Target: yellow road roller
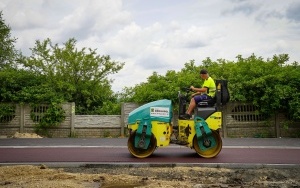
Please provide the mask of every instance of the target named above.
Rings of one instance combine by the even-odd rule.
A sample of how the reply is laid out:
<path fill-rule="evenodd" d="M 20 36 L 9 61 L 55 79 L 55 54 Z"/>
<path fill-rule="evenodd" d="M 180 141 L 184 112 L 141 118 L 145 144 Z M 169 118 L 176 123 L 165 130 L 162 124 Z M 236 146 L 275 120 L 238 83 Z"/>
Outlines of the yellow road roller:
<path fill-rule="evenodd" d="M 180 91 L 178 97 L 179 101 L 178 120 L 178 124 L 174 126 L 172 123 L 173 121 L 173 109 L 171 100 L 166 99 L 154 101 L 141 106 L 129 113 L 127 126 L 129 134 L 127 145 L 130 153 L 137 158 L 145 158 L 150 156 L 155 151 L 157 147 L 165 147 L 170 145 L 171 143 L 185 146 L 195 150 L 198 155 L 205 158 L 211 158 L 218 155 L 222 148 L 222 140 L 219 131 L 222 126 L 222 106 L 226 104 L 229 100 L 229 95 L 226 80 L 216 80 L 216 84 L 217 88 L 215 98 L 200 102 L 195 109 L 195 111 L 193 119 L 179 119 L 186 111 L 186 106 L 189 100 L 189 87 L 183 95 Z"/>

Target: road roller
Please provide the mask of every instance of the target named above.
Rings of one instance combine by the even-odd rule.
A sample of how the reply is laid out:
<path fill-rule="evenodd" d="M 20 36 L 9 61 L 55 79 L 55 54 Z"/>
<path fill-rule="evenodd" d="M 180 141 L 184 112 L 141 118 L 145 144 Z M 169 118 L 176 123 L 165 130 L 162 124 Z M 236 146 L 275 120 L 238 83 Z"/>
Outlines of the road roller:
<path fill-rule="evenodd" d="M 158 147 L 165 147 L 173 144 L 182 145 L 194 149 L 199 156 L 206 158 L 212 158 L 218 155 L 222 148 L 222 140 L 220 134 L 220 130 L 222 126 L 222 107 L 229 101 L 229 94 L 227 88 L 227 80 L 216 80 L 216 94 L 214 98 L 199 103 L 195 109 L 192 119 L 183 119 L 179 118 L 186 112 L 186 107 L 189 103 L 190 89 L 186 88 L 184 92 L 179 91 L 178 94 L 179 105 L 178 112 L 178 120 L 173 117 L 173 109 L 171 100 L 165 99 L 155 101 L 142 105 L 129 113 L 127 126 L 129 135 L 127 143 L 129 152 L 135 157 L 140 158 L 145 158 L 151 156 Z M 172 124 L 177 121 L 176 125 Z"/>

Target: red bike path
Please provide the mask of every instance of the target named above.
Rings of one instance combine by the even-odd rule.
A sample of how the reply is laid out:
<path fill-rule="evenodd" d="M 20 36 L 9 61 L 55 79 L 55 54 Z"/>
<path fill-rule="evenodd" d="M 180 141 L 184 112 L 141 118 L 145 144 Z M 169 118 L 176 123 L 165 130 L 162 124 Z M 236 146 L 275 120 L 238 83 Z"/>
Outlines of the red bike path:
<path fill-rule="evenodd" d="M 118 148 L 84 147 L 77 148 L 75 147 L 70 147 L 56 148 L 50 147 L 52 148 L 0 148 L 0 163 L 29 163 L 60 162 L 74 162 L 97 163 L 223 163 L 262 164 L 296 164 L 300 165 L 300 149 L 287 149 L 265 148 L 223 148 L 217 157 L 207 159 L 200 157 L 194 150 L 187 148 L 158 148 L 150 157 L 142 159 L 135 158 L 129 153 L 127 148 Z"/>
<path fill-rule="evenodd" d="M 227 140 L 220 153 L 216 157 L 207 159 L 201 157 L 192 149 L 182 146 L 173 145 L 166 147 L 158 147 L 150 157 L 141 159 L 133 157 L 129 152 L 126 146 L 126 143 L 117 144 L 112 140 L 102 140 L 102 143 L 108 143 L 104 145 L 80 142 L 81 145 L 76 144 L 75 141 L 64 145 L 60 144 L 53 144 L 54 139 L 47 144 L 45 140 L 41 141 L 37 144 L 32 140 L 22 140 L 25 142 L 18 142 L 14 140 L 0 140 L 0 165 L 16 164 L 49 163 L 63 164 L 67 165 L 68 163 L 77 164 L 148 164 L 152 165 L 165 164 L 188 164 L 193 165 L 197 164 L 232 165 L 286 165 L 296 167 L 300 167 L 300 154 L 299 139 L 296 139 L 287 144 L 272 145 L 277 142 L 270 142 L 270 144 L 259 145 L 253 146 L 257 140 L 249 140 L 242 145 L 235 142 L 233 143 Z M 261 141 L 258 143 L 262 143 L 266 141 Z M 293 142 L 295 144 L 291 146 Z"/>

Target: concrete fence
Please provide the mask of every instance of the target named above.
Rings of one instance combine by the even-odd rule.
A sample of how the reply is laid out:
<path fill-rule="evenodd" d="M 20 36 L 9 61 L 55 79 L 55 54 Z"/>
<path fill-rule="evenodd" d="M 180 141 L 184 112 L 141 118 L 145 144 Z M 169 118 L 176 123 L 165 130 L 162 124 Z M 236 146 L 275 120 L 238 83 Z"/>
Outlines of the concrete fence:
<path fill-rule="evenodd" d="M 32 107 L 27 104 L 21 105 L 23 104 L 15 104 L 15 114 L 11 116 L 1 116 L 0 123 L 0 135 L 11 136 L 17 132 L 24 133 L 31 133 L 35 132 L 35 125 L 37 125 L 43 114 L 47 109 L 47 105 L 42 104 L 38 106 Z M 63 103 L 61 106 L 65 113 L 65 120 L 60 124 L 58 128 L 50 129 L 49 131 L 49 135 L 53 135 L 53 137 L 69 137 L 74 130 L 74 126 L 75 116 L 75 103 Z"/>
<path fill-rule="evenodd" d="M 285 113 L 278 113 L 270 117 L 266 117 L 257 113 L 257 108 L 248 103 L 228 103 L 223 109 L 223 119 L 222 136 L 225 137 L 300 137 L 300 122 L 296 122 L 290 123 Z M 125 137 L 127 132 L 126 130 L 128 114 L 134 109 L 138 107 L 138 105 L 133 103 L 123 103 L 122 106 L 121 115 L 75 115 L 75 103 L 65 103 L 61 105 L 65 112 L 66 119 L 59 127 L 55 128 L 49 129 L 49 134 L 53 137 L 78 137 L 82 138 L 86 137 L 90 138 L 103 137 Z M 0 134 L 9 137 L 13 135 L 17 132 L 24 133 L 33 133 L 35 130 L 35 126 L 47 107 L 46 105 L 42 105 L 33 108 L 28 105 L 15 105 L 15 113 L 13 116 L 0 118 Z M 177 126 L 177 116 L 174 112 L 173 125 Z"/>
<path fill-rule="evenodd" d="M 266 137 L 270 138 L 275 137 L 300 137 L 300 122 L 291 122 L 288 117 L 288 114 L 284 112 L 276 113 L 270 117 L 262 115 L 258 113 L 258 109 L 250 103 L 230 102 L 224 107 L 223 112 L 223 125 L 222 129 L 223 137 Z"/>

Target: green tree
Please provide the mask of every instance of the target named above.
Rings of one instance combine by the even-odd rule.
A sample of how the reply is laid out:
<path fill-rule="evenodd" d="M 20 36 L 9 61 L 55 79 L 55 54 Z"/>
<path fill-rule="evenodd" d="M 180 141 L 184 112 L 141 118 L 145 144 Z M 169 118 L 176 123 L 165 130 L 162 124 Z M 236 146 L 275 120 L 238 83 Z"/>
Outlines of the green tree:
<path fill-rule="evenodd" d="M 15 45 L 16 39 L 16 38 L 11 37 L 11 28 L 7 25 L 5 24 L 5 20 L 3 19 L 3 15 L 1 10 L 0 15 L 0 70 L 4 69 L 5 68 L 10 68 L 14 63 L 21 55 L 15 48 L 14 43 Z"/>
<path fill-rule="evenodd" d="M 172 71 L 168 71 L 166 75 L 162 76 L 155 73 L 149 77 L 146 83 L 139 84 L 131 88 L 126 88 L 126 92 L 132 101 L 140 103 L 144 103 L 164 98 L 171 99 L 176 106 L 177 100 L 176 90 L 193 85 L 197 87 L 201 86 L 203 81 L 199 77 L 199 70 L 204 68 L 210 71 L 210 76 L 215 79 L 224 79 L 228 80 L 228 85 L 232 101 L 252 102 L 256 106 L 260 108 L 260 112 L 268 115 L 278 111 L 286 111 L 293 120 L 300 120 L 300 89 L 298 85 L 300 82 L 300 68 L 297 62 L 290 64 L 288 63 L 289 57 L 287 54 L 274 55 L 273 57 L 266 60 L 261 57 L 257 57 L 253 54 L 245 59 L 240 55 L 237 56 L 237 61 L 229 61 L 222 59 L 214 61 L 207 57 L 198 67 L 193 60 L 189 62 L 178 72 Z"/>
<path fill-rule="evenodd" d="M 37 75 L 32 72 L 24 70 L 8 69 L 0 71 L 0 102 L 26 103 L 48 103 L 54 101 L 58 101 L 59 95 L 47 85 L 46 81 L 46 77 L 43 75 Z"/>
<path fill-rule="evenodd" d="M 111 85 L 112 81 L 107 78 L 108 75 L 116 73 L 123 68 L 124 63 L 115 62 L 111 60 L 110 56 L 99 56 L 95 50 L 84 48 L 79 51 L 76 47 L 76 39 L 70 39 L 61 47 L 57 44 L 53 45 L 50 39 L 47 39 L 43 41 L 36 41 L 35 47 L 31 49 L 33 54 L 23 62 L 25 68 L 39 75 L 43 75 L 46 77 L 47 85 L 50 89 L 55 91 L 61 95 L 65 101 L 74 102 L 76 103 L 76 114 L 103 114 L 116 113 L 109 110 L 103 110 L 106 109 L 119 109 L 113 105 L 117 105 L 116 98 L 111 89 Z M 109 108 L 104 105 L 111 105 Z"/>

